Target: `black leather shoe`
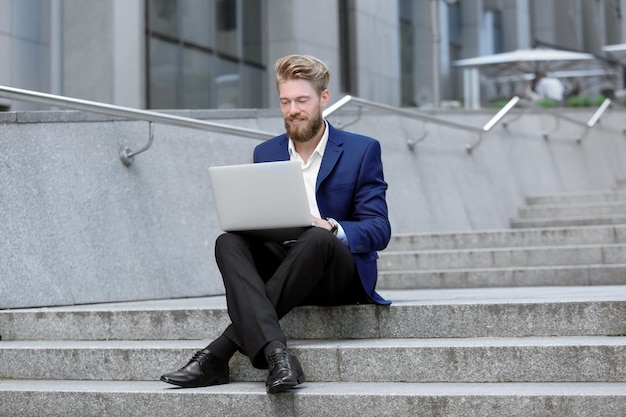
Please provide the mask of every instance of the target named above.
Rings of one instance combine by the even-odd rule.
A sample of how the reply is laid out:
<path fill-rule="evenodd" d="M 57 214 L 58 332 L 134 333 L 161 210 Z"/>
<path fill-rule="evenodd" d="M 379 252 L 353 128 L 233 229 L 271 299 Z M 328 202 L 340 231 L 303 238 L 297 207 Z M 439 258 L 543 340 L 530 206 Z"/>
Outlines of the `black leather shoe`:
<path fill-rule="evenodd" d="M 305 382 L 305 377 L 301 366 L 297 358 L 293 355 L 285 348 L 278 348 L 269 353 L 267 358 L 269 375 L 266 381 L 266 388 L 268 393 L 276 393 L 285 391 L 292 388 L 301 383 Z"/>
<path fill-rule="evenodd" d="M 228 362 L 220 359 L 215 356 L 206 348 L 195 353 L 189 362 L 182 368 L 175 372 L 162 375 L 160 379 L 161 381 L 182 387 L 189 388 L 225 384 L 229 383 L 229 369 Z"/>

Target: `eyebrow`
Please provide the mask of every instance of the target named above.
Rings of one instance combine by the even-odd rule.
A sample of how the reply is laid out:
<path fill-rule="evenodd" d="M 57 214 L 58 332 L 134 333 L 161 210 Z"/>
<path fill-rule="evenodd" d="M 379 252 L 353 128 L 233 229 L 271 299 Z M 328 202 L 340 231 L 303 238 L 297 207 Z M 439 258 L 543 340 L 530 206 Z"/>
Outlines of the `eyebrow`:
<path fill-rule="evenodd" d="M 307 99 L 311 98 L 311 95 L 307 94 L 303 94 L 305 95 L 301 95 L 294 98 L 294 100 Z M 283 96 L 278 97 L 282 100 L 291 100 L 290 98 Z"/>

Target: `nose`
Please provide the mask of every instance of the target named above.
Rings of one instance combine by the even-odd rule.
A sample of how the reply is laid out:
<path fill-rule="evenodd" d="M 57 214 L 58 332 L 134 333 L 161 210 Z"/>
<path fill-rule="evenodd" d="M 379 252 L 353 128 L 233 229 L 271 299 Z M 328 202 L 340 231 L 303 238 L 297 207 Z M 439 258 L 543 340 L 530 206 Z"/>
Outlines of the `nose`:
<path fill-rule="evenodd" d="M 298 105 L 297 102 L 293 101 L 291 102 L 290 102 L 288 111 L 290 115 L 295 115 L 300 113 L 300 110 Z"/>

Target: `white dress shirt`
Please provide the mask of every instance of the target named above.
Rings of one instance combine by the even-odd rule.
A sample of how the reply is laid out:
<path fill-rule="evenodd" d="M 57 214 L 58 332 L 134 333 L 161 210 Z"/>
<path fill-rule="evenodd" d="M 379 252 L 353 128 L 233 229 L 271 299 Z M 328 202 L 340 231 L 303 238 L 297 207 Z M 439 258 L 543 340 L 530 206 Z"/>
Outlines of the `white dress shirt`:
<path fill-rule="evenodd" d="M 317 179 L 321 165 L 322 160 L 325 149 L 328 142 L 328 128 L 327 123 L 324 119 L 324 132 L 320 141 L 309 159 L 305 162 L 297 152 L 293 140 L 289 138 L 288 148 L 291 161 L 298 161 L 301 165 L 310 211 L 313 217 L 322 218 L 317 204 L 315 192 Z M 347 238 L 343 229 L 339 223 L 337 237 L 344 242 L 348 246 Z"/>

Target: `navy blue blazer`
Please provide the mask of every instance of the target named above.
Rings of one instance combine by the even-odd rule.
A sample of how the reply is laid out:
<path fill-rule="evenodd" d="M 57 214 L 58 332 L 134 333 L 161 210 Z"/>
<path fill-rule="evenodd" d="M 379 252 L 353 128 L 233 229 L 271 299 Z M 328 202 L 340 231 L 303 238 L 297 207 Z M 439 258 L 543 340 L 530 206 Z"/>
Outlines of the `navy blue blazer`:
<path fill-rule="evenodd" d="M 378 252 L 386 247 L 391 237 L 391 231 L 386 200 L 387 184 L 384 179 L 382 164 L 380 143 L 372 138 L 335 129 L 328 122 L 329 134 L 316 185 L 316 197 L 319 210 L 322 218 L 332 217 L 341 223 L 348 240 L 362 284 L 371 301 L 378 304 L 389 305 L 390 301 L 383 299 L 375 290 L 378 274 L 377 266 Z M 254 150 L 253 159 L 255 163 L 285 160 L 289 160 L 288 141 L 287 135 L 283 134 L 260 144 Z"/>

